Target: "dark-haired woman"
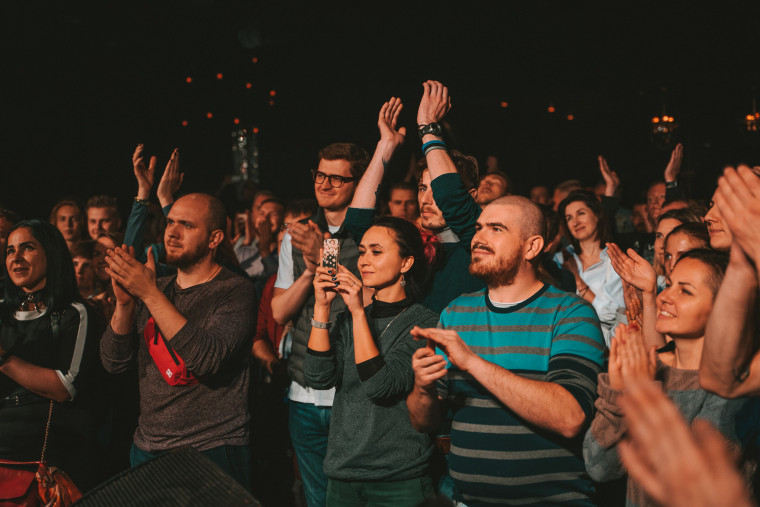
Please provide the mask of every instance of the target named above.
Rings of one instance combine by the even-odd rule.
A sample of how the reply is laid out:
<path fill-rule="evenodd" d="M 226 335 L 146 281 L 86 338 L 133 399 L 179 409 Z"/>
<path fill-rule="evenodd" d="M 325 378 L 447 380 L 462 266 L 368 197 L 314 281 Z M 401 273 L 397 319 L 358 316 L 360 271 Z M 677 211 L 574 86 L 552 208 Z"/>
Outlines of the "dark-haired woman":
<path fill-rule="evenodd" d="M 65 471 L 83 492 L 102 480 L 95 443 L 95 412 L 100 369 L 98 343 L 102 325 L 93 321 L 94 315 L 82 303 L 78 292 L 72 260 L 63 236 L 52 224 L 37 219 L 19 222 L 9 235 L 3 268 L 6 279 L 0 313 L 0 459 L 20 461 L 35 461 L 40 459 L 45 437 L 45 429 L 51 408 L 52 413 L 45 457 L 46 462 Z"/>
<path fill-rule="evenodd" d="M 318 389 L 336 388 L 324 469 L 328 478 L 327 505 L 418 505 L 433 489 L 426 473 L 433 446 L 428 434 L 416 432 L 411 425 L 405 400 L 414 383 L 411 358 L 416 349 L 425 344 L 415 342 L 409 332 L 414 325 L 434 326 L 438 320 L 435 313 L 414 302 L 427 271 L 420 234 L 412 223 L 400 218 L 386 217 L 378 220 L 363 236 L 357 265 L 361 275 L 361 280 L 341 265 L 336 271 L 318 266 L 314 284 L 316 297 L 314 318 L 304 368 L 308 385 Z M 327 322 L 332 301 L 339 296 L 347 303 L 348 311 L 333 323 Z M 364 286 L 375 289 L 373 303 L 365 308 L 362 296 Z"/>
<path fill-rule="evenodd" d="M 605 245 L 610 239 L 610 225 L 599 201 L 593 193 L 582 191 L 574 191 L 561 203 L 558 211 L 565 227 L 569 233 L 571 245 L 555 255 L 555 262 L 573 273 L 576 281 L 577 293 L 594 307 L 600 321 L 605 340 L 609 346 L 610 335 L 618 317 L 618 309 L 625 307 L 622 281 L 611 265 Z"/>

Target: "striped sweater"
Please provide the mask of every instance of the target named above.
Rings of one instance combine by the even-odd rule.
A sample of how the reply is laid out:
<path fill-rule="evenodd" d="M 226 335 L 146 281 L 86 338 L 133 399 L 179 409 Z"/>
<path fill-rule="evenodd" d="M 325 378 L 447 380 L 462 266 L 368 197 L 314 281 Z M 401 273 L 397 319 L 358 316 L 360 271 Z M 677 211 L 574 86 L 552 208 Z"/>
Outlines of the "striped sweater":
<path fill-rule="evenodd" d="M 461 501 L 472 507 L 495 504 L 592 505 L 593 485 L 585 471 L 581 453 L 582 437 L 567 439 L 524 421 L 475 380 L 448 362 L 449 373 L 439 384 L 440 395 L 448 401 L 453 413 L 449 467 Z M 498 308 L 491 303 L 486 290 L 462 296 L 453 301 L 441 315 L 440 327 L 457 331 L 471 349 L 485 359 L 526 378 L 559 384 L 577 400 L 590 422 L 593 414 L 597 375 L 601 369 L 605 347 L 596 314 L 590 305 L 575 295 L 545 285 L 529 299 L 508 308 Z"/>

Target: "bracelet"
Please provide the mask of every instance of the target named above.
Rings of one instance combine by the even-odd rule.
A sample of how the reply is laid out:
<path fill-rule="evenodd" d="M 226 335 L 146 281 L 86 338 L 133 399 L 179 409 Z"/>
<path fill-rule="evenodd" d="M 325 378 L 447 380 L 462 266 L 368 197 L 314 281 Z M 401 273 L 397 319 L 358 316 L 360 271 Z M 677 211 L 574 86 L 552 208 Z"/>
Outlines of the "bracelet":
<path fill-rule="evenodd" d="M 147 200 L 139 199 L 138 197 L 134 197 L 134 202 L 147 206 L 150 204 L 149 200 Z"/>
<path fill-rule="evenodd" d="M 320 329 L 328 330 L 330 327 L 332 323 L 332 321 L 326 322 L 327 323 L 316 321 L 312 316 L 311 321 L 311 326 L 315 328 Z"/>
<path fill-rule="evenodd" d="M 586 287 L 578 290 L 578 295 L 581 295 L 579 296 L 584 297 L 588 292 L 590 289 L 590 288 L 587 284 Z"/>
<path fill-rule="evenodd" d="M 446 145 L 443 141 L 437 140 L 433 140 L 423 144 L 422 149 L 423 155 L 428 155 L 426 154 L 435 149 L 447 149 Z"/>

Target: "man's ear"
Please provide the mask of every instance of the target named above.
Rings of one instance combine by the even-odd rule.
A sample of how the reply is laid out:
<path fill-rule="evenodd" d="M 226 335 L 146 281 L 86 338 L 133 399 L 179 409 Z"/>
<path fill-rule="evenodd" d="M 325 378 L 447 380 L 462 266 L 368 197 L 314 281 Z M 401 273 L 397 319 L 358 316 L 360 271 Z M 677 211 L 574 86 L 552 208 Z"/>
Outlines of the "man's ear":
<path fill-rule="evenodd" d="M 209 239 L 209 247 L 212 251 L 219 246 L 222 242 L 224 238 L 224 232 L 219 229 L 212 232 Z"/>
<path fill-rule="evenodd" d="M 536 235 L 531 237 L 526 241 L 527 247 L 525 254 L 525 260 L 532 260 L 539 256 L 542 253 L 544 245 L 544 239 L 540 235 Z"/>
<path fill-rule="evenodd" d="M 469 192 L 470 194 L 474 200 L 477 200 L 478 192 L 478 188 L 476 187 L 469 190 Z"/>

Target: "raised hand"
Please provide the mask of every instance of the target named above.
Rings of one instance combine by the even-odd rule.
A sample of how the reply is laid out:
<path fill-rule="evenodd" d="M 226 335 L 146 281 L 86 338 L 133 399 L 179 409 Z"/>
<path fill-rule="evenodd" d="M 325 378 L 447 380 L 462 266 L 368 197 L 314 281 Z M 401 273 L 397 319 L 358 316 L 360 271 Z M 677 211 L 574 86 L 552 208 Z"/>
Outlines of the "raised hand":
<path fill-rule="evenodd" d="M 335 280 L 333 282 L 333 273 L 327 268 L 319 266 L 314 269 L 316 273 L 313 282 L 315 293 L 315 304 L 322 306 L 329 307 L 337 296 Z"/>
<path fill-rule="evenodd" d="M 321 257 L 319 253 L 324 239 L 329 236 L 329 233 L 322 233 L 318 226 L 313 222 L 309 220 L 308 224 L 298 222 L 291 224 L 288 230 L 291 236 L 292 245 L 302 252 L 304 260 L 307 264 L 307 267 L 312 268 L 318 265 Z"/>
<path fill-rule="evenodd" d="M 272 252 L 272 248 L 276 246 L 276 232 L 272 230 L 272 223 L 270 218 L 271 214 L 268 214 L 262 218 L 256 228 L 259 239 L 259 250 L 262 257 L 268 257 Z"/>
<path fill-rule="evenodd" d="M 148 167 L 146 168 L 143 156 L 144 148 L 144 144 L 138 144 L 132 156 L 133 169 L 138 185 L 138 191 L 137 198 L 143 200 L 148 200 L 154 182 L 156 162 L 156 156 L 151 156 Z"/>
<path fill-rule="evenodd" d="M 406 127 L 397 128 L 398 118 L 403 106 L 400 98 L 392 97 L 389 101 L 384 103 L 380 111 L 378 121 L 378 126 L 381 137 L 381 142 L 385 141 L 397 146 L 403 143 L 406 135 Z"/>
<path fill-rule="evenodd" d="M 756 265 L 760 262 L 760 228 L 757 224 L 760 219 L 760 178 L 758 174 L 747 166 L 742 165 L 735 169 L 731 167 L 726 167 L 723 174 L 719 180 L 718 188 L 713 199 L 721 214 L 725 223 L 731 231 L 733 239 Z"/>
<path fill-rule="evenodd" d="M 643 292 L 652 293 L 656 292 L 657 275 L 653 267 L 645 259 L 640 256 L 632 249 L 628 249 L 626 254 L 614 243 L 607 243 L 607 252 L 614 270 L 618 273 L 622 280 L 630 284 Z"/>
<path fill-rule="evenodd" d="M 433 393 L 437 390 L 435 385 L 437 380 L 445 376 L 448 370 L 446 368 L 446 361 L 443 356 L 436 354 L 434 350 L 429 347 L 424 347 L 416 350 L 412 357 L 412 365 L 415 376 L 415 388 L 428 393 Z"/>
<path fill-rule="evenodd" d="M 653 345 L 647 352 L 643 339 L 640 327 L 635 324 L 625 326 L 620 324 L 616 330 L 616 339 L 620 338 L 619 348 L 621 363 L 621 372 L 623 381 L 626 386 L 630 386 L 633 383 L 654 380 L 656 369 L 656 349 Z"/>
<path fill-rule="evenodd" d="M 451 330 L 432 328 L 422 328 L 415 326 L 411 331 L 412 336 L 416 339 L 427 339 L 429 344 L 433 342 L 444 351 L 450 361 L 462 371 L 468 371 L 474 361 L 479 358 L 463 341 L 456 331 Z"/>
<path fill-rule="evenodd" d="M 747 507 L 753 504 L 749 499 L 744 481 L 736 467 L 728 450 L 728 443 L 722 435 L 706 421 L 697 419 L 693 422 L 691 432 L 676 406 L 654 382 L 643 382 L 632 385 L 621 401 L 628 425 L 628 438 L 619 444 L 618 449 L 622 461 L 631 476 L 658 504 L 674 507 L 711 507 L 724 505 Z"/>
<path fill-rule="evenodd" d="M 631 324 L 635 322 L 640 324 L 643 314 L 643 306 L 641 296 L 641 291 L 629 283 L 624 281 L 623 284 L 623 293 L 626 310 L 626 314 L 628 323 Z"/>
<path fill-rule="evenodd" d="M 354 275 L 346 268 L 339 264 L 337 272 L 331 278 L 334 288 L 344 301 L 349 311 L 353 314 L 364 311 L 363 296 L 363 285 L 361 280 Z"/>
<path fill-rule="evenodd" d="M 148 248 L 146 265 L 142 264 L 135 259 L 133 246 L 128 249 L 124 246 L 107 250 L 106 261 L 108 265 L 106 272 L 113 280 L 114 291 L 118 304 L 126 300 L 123 294 L 119 295 L 117 291 L 125 291 L 132 296 L 143 299 L 157 289 L 156 284 L 156 274 L 155 261 L 153 256 L 152 247 Z"/>
<path fill-rule="evenodd" d="M 667 182 L 672 182 L 676 181 L 679 173 L 682 160 L 683 152 L 683 147 L 681 143 L 678 143 L 675 147 L 671 155 L 670 161 L 666 167 L 664 174 L 664 180 Z"/>
<path fill-rule="evenodd" d="M 600 171 L 601 175 L 605 182 L 606 186 L 604 195 L 610 197 L 614 196 L 620 184 L 620 179 L 616 172 L 610 170 L 609 166 L 605 158 L 601 154 L 598 158 Z"/>
<path fill-rule="evenodd" d="M 439 121 L 447 114 L 451 107 L 451 101 L 448 93 L 448 89 L 441 82 L 429 80 L 423 83 L 423 95 L 418 109 L 417 118 L 418 125 L 424 125 Z"/>
<path fill-rule="evenodd" d="M 183 180 L 184 174 L 179 171 L 179 153 L 178 148 L 175 148 L 167 164 L 157 188 L 157 196 L 162 208 L 174 202 L 174 195 L 179 189 Z"/>

